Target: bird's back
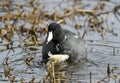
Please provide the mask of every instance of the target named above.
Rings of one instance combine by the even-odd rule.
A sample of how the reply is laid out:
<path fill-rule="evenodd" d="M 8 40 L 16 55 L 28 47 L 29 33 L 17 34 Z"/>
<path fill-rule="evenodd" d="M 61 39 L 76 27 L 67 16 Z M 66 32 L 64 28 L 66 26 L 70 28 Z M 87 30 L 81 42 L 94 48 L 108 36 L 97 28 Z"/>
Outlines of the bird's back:
<path fill-rule="evenodd" d="M 72 34 L 70 35 L 71 34 L 67 35 L 67 40 L 65 41 L 61 47 L 63 46 L 64 47 L 63 50 L 64 48 L 64 53 L 69 55 L 70 57 L 70 59 L 69 60 L 73 62 L 84 62 L 87 58 L 87 54 L 86 49 L 85 42 L 82 38 L 78 37 L 74 37 L 76 36 Z"/>

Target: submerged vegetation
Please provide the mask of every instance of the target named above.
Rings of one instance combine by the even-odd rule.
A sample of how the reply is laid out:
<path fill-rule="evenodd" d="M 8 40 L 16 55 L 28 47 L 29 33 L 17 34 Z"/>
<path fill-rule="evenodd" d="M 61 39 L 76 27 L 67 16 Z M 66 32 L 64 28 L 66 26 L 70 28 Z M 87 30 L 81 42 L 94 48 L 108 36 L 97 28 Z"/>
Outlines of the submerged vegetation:
<path fill-rule="evenodd" d="M 85 5 L 84 0 L 71 0 L 73 1 L 66 0 L 62 0 L 54 2 L 52 1 L 45 2 L 44 0 L 43 1 L 35 0 L 26 0 L 22 2 L 17 2 L 13 0 L 1 0 L 0 3 L 0 53 L 4 52 L 8 51 L 6 55 L 2 54 L 0 54 L 0 57 L 4 55 L 4 60 L 0 61 L 0 66 L 4 67 L 2 72 L 0 69 L 0 81 L 7 82 L 5 81 L 10 81 L 10 83 L 15 83 L 20 81 L 22 83 L 42 83 L 40 82 L 47 83 L 62 83 L 60 82 L 66 83 L 68 82 L 70 77 L 71 77 L 72 73 L 70 71 L 69 73 L 64 70 L 65 66 L 64 67 L 65 63 L 61 63 L 62 66 L 61 67 L 53 61 L 52 60 L 48 66 L 47 70 L 45 65 L 45 71 L 47 71 L 47 73 L 40 79 L 36 82 L 36 78 L 33 76 L 31 80 L 27 81 L 25 79 L 27 78 L 21 78 L 17 77 L 17 75 L 13 73 L 15 71 L 13 67 L 11 65 L 12 61 L 11 59 L 10 52 L 15 52 L 17 48 L 21 48 L 20 53 L 27 53 L 27 55 L 33 55 L 31 56 L 26 56 L 22 59 L 27 67 L 26 70 L 30 68 L 31 68 L 31 63 L 35 61 L 36 59 L 37 54 L 41 53 L 41 52 L 38 47 L 42 46 L 43 42 L 44 42 L 47 30 L 48 24 L 49 24 L 54 21 L 64 26 L 71 27 L 76 31 L 76 34 L 80 36 L 86 40 L 90 46 L 96 46 L 100 47 L 100 46 L 112 48 L 112 52 L 115 56 L 115 54 L 119 53 L 120 47 L 120 45 L 119 44 L 115 46 L 110 44 L 105 44 L 108 43 L 107 40 L 106 34 L 109 33 L 113 35 L 113 36 L 120 37 L 120 34 L 115 32 L 115 27 L 114 29 L 115 22 L 110 22 L 108 21 L 112 19 L 109 14 L 114 14 L 113 15 L 119 24 L 120 22 L 120 6 L 119 2 L 115 2 L 111 0 L 96 0 L 97 4 L 98 5 L 93 5 L 93 8 L 91 5 L 93 1 L 87 0 L 85 2 L 89 3 Z M 120 70 L 118 67 L 114 68 L 110 67 L 110 63 L 108 63 L 108 66 L 104 67 L 107 69 L 106 74 L 101 80 L 97 80 L 96 83 L 105 83 L 109 83 L 110 79 L 114 79 L 114 83 L 118 83 L 117 79 L 119 82 L 120 83 L 120 78 L 118 78 L 120 74 L 113 71 Z M 96 40 L 87 38 L 85 37 L 91 32 L 95 32 L 100 36 L 103 41 L 106 41 L 102 44 L 97 44 L 92 42 L 96 42 Z M 88 83 L 95 83 L 93 80 L 92 72 L 91 70 L 89 76 L 90 78 Z M 59 6 L 52 6 L 55 8 L 48 8 L 49 6 L 47 5 L 51 5 L 56 4 Z M 106 7 L 110 4 L 115 4 L 110 9 Z M 94 49 L 94 47 L 91 47 L 89 51 L 92 52 Z M 120 43 L 120 42 L 114 41 L 116 42 L 108 41 L 111 43 Z M 98 66 L 95 62 L 90 62 L 92 63 Z M 41 65 L 40 60 L 37 64 Z M 18 54 L 14 54 L 11 56 L 15 56 Z M 99 43 L 102 40 L 98 40 Z M 7 78 L 8 80 L 4 79 L 2 78 Z M 62 4 L 66 4 L 67 5 L 62 5 Z M 16 61 L 20 59 L 15 60 Z"/>

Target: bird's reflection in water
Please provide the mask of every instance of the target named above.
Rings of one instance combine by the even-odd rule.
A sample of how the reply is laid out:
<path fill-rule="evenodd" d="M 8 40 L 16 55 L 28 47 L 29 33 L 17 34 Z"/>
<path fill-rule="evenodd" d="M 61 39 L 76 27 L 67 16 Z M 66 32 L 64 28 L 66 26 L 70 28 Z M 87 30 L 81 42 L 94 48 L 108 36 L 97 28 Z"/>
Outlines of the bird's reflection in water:
<path fill-rule="evenodd" d="M 50 62 L 45 66 L 47 71 L 46 76 L 45 76 L 43 81 L 45 82 L 43 83 L 68 83 L 68 81 L 70 78 L 73 72 L 75 72 L 84 64 L 79 63 L 81 64 L 71 63 L 69 63 L 65 61 L 66 62 L 54 63 L 53 61 L 51 62 Z"/>

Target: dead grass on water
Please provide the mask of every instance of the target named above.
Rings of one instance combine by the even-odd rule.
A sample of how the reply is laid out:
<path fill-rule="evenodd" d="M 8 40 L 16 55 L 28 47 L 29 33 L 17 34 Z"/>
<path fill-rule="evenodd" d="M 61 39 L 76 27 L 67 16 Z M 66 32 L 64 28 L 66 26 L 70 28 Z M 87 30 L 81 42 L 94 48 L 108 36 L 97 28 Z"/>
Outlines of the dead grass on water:
<path fill-rule="evenodd" d="M 66 18 L 70 18 L 75 21 L 75 25 L 71 25 L 69 26 L 74 26 L 75 29 L 79 32 L 80 29 L 84 28 L 84 30 L 83 34 L 79 33 L 78 34 L 83 38 L 86 36 L 89 31 L 93 31 L 98 32 L 103 40 L 105 39 L 105 33 L 110 32 L 115 36 L 118 36 L 118 34 L 114 32 L 114 29 L 110 30 L 108 24 L 104 21 L 106 20 L 107 21 L 109 17 L 105 19 L 105 18 L 102 17 L 102 15 L 107 15 L 113 13 L 118 21 L 119 23 L 120 21 L 119 17 L 120 15 L 120 11 L 119 13 L 120 5 L 117 5 L 112 9 L 110 11 L 102 12 L 106 5 L 105 3 L 101 3 L 100 5 L 94 7 L 93 9 L 89 10 L 84 9 L 85 6 L 83 6 L 83 9 L 75 8 L 73 7 L 73 9 L 65 9 L 63 13 L 65 14 L 61 15 L 60 14 L 61 11 L 56 11 L 52 14 L 51 15 L 46 12 L 43 8 L 38 5 L 40 3 L 36 0 L 31 0 L 26 4 L 13 4 L 12 0 L 8 0 L 4 1 L 0 1 L 0 11 L 4 13 L 6 13 L 1 16 L 0 17 L 0 22 L 3 23 L 3 27 L 1 24 L 0 33 L 0 39 L 1 37 L 0 45 L 5 47 L 5 48 L 0 50 L 0 52 L 5 52 L 3 51 L 9 50 L 8 55 L 7 53 L 6 57 L 3 62 L 4 69 L 4 75 L 6 78 L 7 76 L 10 81 L 10 83 L 13 83 L 17 81 L 16 78 L 16 76 L 11 74 L 11 71 L 14 71 L 14 68 L 10 67 L 8 63 L 9 58 L 8 56 L 10 52 L 17 48 L 23 48 L 23 51 L 21 52 L 25 51 L 24 47 L 34 46 L 35 47 L 30 47 L 29 50 L 37 50 L 38 45 L 39 46 L 42 46 L 43 44 L 44 37 L 47 31 L 47 28 L 50 21 L 54 21 L 60 24 L 64 25 L 68 25 L 66 21 L 65 20 Z M 65 72 L 56 71 L 54 62 L 50 62 L 50 63 L 47 75 L 43 77 L 43 83 L 50 83 L 48 82 L 55 83 L 61 83 L 61 81 L 65 83 L 67 83 L 67 82 L 71 75 L 69 74 L 65 74 Z M 116 79 L 119 79 L 119 73 L 113 72 L 113 71 L 118 69 L 114 68 L 111 68 L 110 70 L 110 66 L 108 63 L 107 71 L 107 75 L 102 77 L 104 78 L 99 81 L 96 82 L 98 83 L 102 83 L 102 82 L 106 83 L 110 80 L 108 79 L 111 78 L 115 80 L 115 83 L 116 83 Z M 96 46 L 103 46 L 113 48 L 113 54 L 117 54 L 116 50 L 120 49 L 120 48 L 118 45 L 117 47 L 108 45 L 101 45 L 93 44 Z M 79 19 L 75 18 L 75 15 L 82 16 L 87 16 L 85 20 L 83 20 L 85 24 L 81 24 Z M 25 58 L 24 61 L 28 67 L 29 65 L 30 67 L 30 62 L 36 57 L 27 57 L 29 58 Z M 13 36 L 16 35 L 18 36 L 20 40 L 17 42 L 21 43 L 15 47 L 14 44 L 15 41 L 16 43 L 16 39 L 14 42 Z M 90 73 L 90 83 L 94 83 L 92 80 L 92 70 Z M 34 77 L 28 82 L 30 83 L 34 83 L 35 79 L 35 77 Z M 21 19 L 24 23 L 19 26 L 18 25 L 18 24 Z M 21 83 L 25 83 L 25 79 L 23 78 L 21 78 Z M 108 29 L 104 28 L 106 27 L 102 25 L 105 23 L 106 23 Z M 2 43 L 5 41 L 9 41 L 8 42 L 7 44 Z M 3 76 L 3 74 L 0 74 L 0 78 L 4 77 Z M 75 4 L 79 1 L 74 1 L 74 5 L 75 7 Z M 91 42 L 96 41 L 94 40 L 87 40 Z M 31 9 L 28 10 L 25 10 L 26 7 Z M 27 24 L 30 24 L 30 26 L 27 26 Z M 39 41 L 39 37 L 41 40 L 43 41 Z M 91 52 L 92 50 L 94 48 L 91 48 Z M 113 25 L 115 24 L 113 23 L 112 23 Z M 100 12 L 97 11 L 102 11 Z M 85 27 L 87 26 L 88 28 Z"/>

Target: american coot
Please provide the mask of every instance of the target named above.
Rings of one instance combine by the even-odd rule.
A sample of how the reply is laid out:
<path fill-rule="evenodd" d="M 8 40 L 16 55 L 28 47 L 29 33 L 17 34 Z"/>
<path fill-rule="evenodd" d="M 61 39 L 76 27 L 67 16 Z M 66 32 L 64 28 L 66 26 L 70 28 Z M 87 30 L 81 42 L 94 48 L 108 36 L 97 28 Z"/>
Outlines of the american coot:
<path fill-rule="evenodd" d="M 87 58 L 87 53 L 85 45 L 85 41 L 81 38 L 77 36 L 75 36 L 75 34 L 67 30 L 62 29 L 62 28 L 59 24 L 55 23 L 51 23 L 48 27 L 48 30 L 46 39 L 42 49 L 42 62 L 47 63 L 49 59 L 49 57 L 48 53 L 51 52 L 53 54 L 65 54 L 69 55 L 69 57 L 68 61 L 71 62 L 77 62 L 75 63 L 81 62 L 85 62 L 85 61 Z"/>

